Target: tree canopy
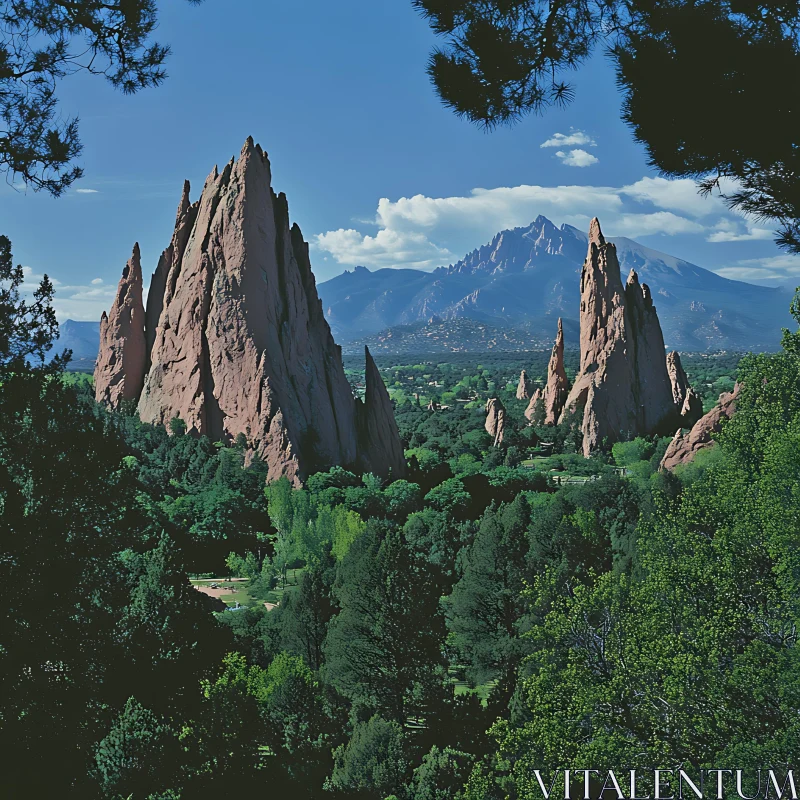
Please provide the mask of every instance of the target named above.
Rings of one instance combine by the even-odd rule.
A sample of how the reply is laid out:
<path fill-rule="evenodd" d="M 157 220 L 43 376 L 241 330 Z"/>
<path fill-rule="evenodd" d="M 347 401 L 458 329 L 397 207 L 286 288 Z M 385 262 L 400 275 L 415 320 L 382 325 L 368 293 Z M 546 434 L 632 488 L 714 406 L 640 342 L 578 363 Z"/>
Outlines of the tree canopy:
<path fill-rule="evenodd" d="M 168 46 L 150 40 L 158 22 L 158 5 L 156 0 L 3 0 L 0 8 L 0 169 L 35 190 L 44 190 L 57 197 L 84 173 L 75 162 L 82 152 L 77 118 L 59 119 L 56 90 L 59 80 L 80 72 L 103 76 L 115 88 L 129 94 L 161 84 L 166 76 L 164 65 L 170 51 Z M 203 0 L 187 0 L 194 5 Z"/>
<path fill-rule="evenodd" d="M 610 0 L 412 0 L 444 43 L 429 57 L 428 72 L 444 104 L 468 120 L 491 127 L 569 103 L 576 93 L 568 75 L 602 47 L 615 65 L 618 86 L 623 95 L 622 115 L 637 141 L 645 146 L 651 164 L 666 176 L 697 178 L 704 193 L 717 189 L 730 206 L 778 225 L 777 244 L 800 253 L 800 198 L 797 129 L 793 122 L 800 110 L 798 94 L 790 90 L 800 75 L 800 7 L 795 3 L 745 2 L 738 0 L 648 0 L 636 3 Z"/>

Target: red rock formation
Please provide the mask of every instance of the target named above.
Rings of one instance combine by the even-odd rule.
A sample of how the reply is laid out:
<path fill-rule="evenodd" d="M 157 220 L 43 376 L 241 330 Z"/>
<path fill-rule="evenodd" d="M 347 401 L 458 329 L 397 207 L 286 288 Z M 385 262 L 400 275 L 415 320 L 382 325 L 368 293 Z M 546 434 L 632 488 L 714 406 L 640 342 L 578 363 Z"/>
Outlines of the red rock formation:
<path fill-rule="evenodd" d="M 238 158 L 207 178 L 199 202 L 190 205 L 188 183 L 184 187 L 172 240 L 159 261 L 148 298 L 147 331 L 149 366 L 137 407 L 142 421 L 165 424 L 178 415 L 191 432 L 230 442 L 241 433 L 267 464 L 269 481 L 285 475 L 297 484 L 309 473 L 335 465 L 364 466 L 381 476 L 403 472 L 402 451 L 385 389 L 377 384 L 381 377 L 369 358 L 367 402 L 358 406 L 344 374 L 340 348 L 334 343 L 319 300 L 305 242 L 297 225 L 290 227 L 286 197 L 272 191 L 270 163 L 260 147 L 248 138 Z"/>
<path fill-rule="evenodd" d="M 158 324 L 163 308 L 167 287 L 167 279 L 170 273 L 175 281 L 180 271 L 180 265 L 198 212 L 199 202 L 190 204 L 190 182 L 185 180 L 182 195 L 177 212 L 174 233 L 169 246 L 163 251 L 155 271 L 151 278 L 146 307 L 146 339 L 148 358 L 148 370 L 150 365 L 149 358 L 155 339 Z M 171 294 L 175 289 L 174 284 L 171 288 Z"/>
<path fill-rule="evenodd" d="M 103 312 L 100 327 L 100 347 L 94 374 L 96 401 L 118 410 L 123 401 L 136 401 L 142 388 L 146 367 L 145 320 L 139 243 L 134 245 L 131 258 L 124 268 L 115 299 L 108 316 Z"/>
<path fill-rule="evenodd" d="M 673 427 L 675 410 L 672 398 L 672 389 L 666 363 L 663 335 L 649 287 L 645 284 L 639 284 L 637 273 L 631 269 L 626 284 L 626 310 L 631 323 L 630 328 L 634 359 L 634 396 L 638 402 L 637 433 L 654 433 L 660 430 L 670 431 Z"/>
<path fill-rule="evenodd" d="M 547 383 L 544 390 L 543 397 L 545 418 L 544 425 L 555 425 L 558 421 L 569 394 L 569 383 L 564 366 L 564 341 L 562 319 L 559 318 L 557 335 L 548 368 Z"/>
<path fill-rule="evenodd" d="M 365 377 L 366 388 L 364 401 L 357 406 L 357 417 L 359 433 L 358 447 L 360 467 L 363 471 L 388 476 L 398 477 L 405 473 L 405 458 L 390 398 L 380 373 L 367 347 L 365 347 L 365 358 L 366 362 Z"/>
<path fill-rule="evenodd" d="M 596 217 L 590 225 L 588 254 L 581 274 L 581 368 L 567 400 L 561 418 L 580 407 L 584 409 L 582 426 L 584 455 L 588 456 L 605 441 L 609 443 L 637 435 L 653 433 L 672 423 L 674 411 L 671 389 L 664 356 L 663 337 L 648 286 L 639 284 L 635 271 L 631 272 L 626 285 L 622 284 L 615 245 L 605 241 Z"/>
<path fill-rule="evenodd" d="M 738 383 L 732 392 L 721 394 L 717 404 L 693 426 L 689 432 L 685 434 L 679 429 L 669 446 L 661 462 L 661 469 L 673 471 L 678 466 L 691 462 L 700 450 L 710 447 L 714 444 L 712 434 L 719 433 L 724 422 L 732 417 L 735 411 L 736 403 L 741 387 Z"/>
<path fill-rule="evenodd" d="M 667 369 L 670 379 L 674 406 L 679 416 L 683 427 L 692 427 L 702 415 L 702 400 L 690 385 L 677 351 L 673 351 L 667 354 L 666 361 Z"/>
<path fill-rule="evenodd" d="M 493 439 L 493 445 L 497 446 L 503 442 L 505 432 L 506 420 L 506 411 L 501 401 L 497 398 L 491 398 L 487 401 L 486 408 L 487 418 L 485 424 L 485 429 Z"/>
<path fill-rule="evenodd" d="M 524 413 L 525 417 L 531 422 L 534 422 L 537 413 L 541 413 L 541 418 L 540 423 L 543 423 L 544 417 L 544 408 L 543 393 L 541 388 L 537 388 L 532 395 L 529 404 Z"/>
<path fill-rule="evenodd" d="M 526 400 L 530 398 L 531 394 L 531 383 L 527 375 L 527 372 L 523 369 L 521 372 L 516 393 L 516 398 L 520 400 Z"/>

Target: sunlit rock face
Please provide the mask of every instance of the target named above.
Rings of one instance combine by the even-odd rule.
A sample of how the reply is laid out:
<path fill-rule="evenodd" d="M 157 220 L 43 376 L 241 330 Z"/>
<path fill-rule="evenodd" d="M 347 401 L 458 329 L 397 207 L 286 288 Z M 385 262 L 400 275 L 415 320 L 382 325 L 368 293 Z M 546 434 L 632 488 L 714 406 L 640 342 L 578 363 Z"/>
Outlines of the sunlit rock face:
<path fill-rule="evenodd" d="M 138 398 L 138 410 L 142 421 L 167 425 L 177 415 L 190 432 L 229 442 L 241 435 L 268 465 L 268 480 L 286 476 L 296 484 L 315 471 L 339 464 L 385 476 L 402 474 L 405 464 L 389 398 L 371 357 L 367 364 L 367 394 L 365 402 L 355 400 L 343 370 L 340 348 L 335 344 L 318 297 L 307 246 L 297 225 L 290 225 L 286 197 L 272 191 L 270 162 L 260 147 L 248 138 L 238 158 L 208 176 L 198 202 L 190 203 L 188 182 L 184 186 L 172 239 L 160 259 L 152 280 L 141 330 L 146 371 Z"/>
<path fill-rule="evenodd" d="M 100 324 L 100 346 L 94 374 L 96 400 L 115 410 L 120 408 L 124 401 L 136 402 L 141 392 L 146 368 L 146 346 L 144 329 L 143 282 L 138 242 L 134 247 L 132 255 L 124 268 L 115 299 L 108 315 L 104 312 Z"/>
<path fill-rule="evenodd" d="M 588 253 L 581 274 L 580 332 L 581 364 L 579 373 L 566 401 L 561 417 L 582 408 L 583 451 L 587 456 L 602 445 L 642 435 L 674 429 L 676 413 L 664 351 L 663 335 L 648 286 L 639 282 L 636 272 L 631 270 L 626 283 L 622 283 L 615 245 L 606 241 L 596 217 L 590 225 Z"/>

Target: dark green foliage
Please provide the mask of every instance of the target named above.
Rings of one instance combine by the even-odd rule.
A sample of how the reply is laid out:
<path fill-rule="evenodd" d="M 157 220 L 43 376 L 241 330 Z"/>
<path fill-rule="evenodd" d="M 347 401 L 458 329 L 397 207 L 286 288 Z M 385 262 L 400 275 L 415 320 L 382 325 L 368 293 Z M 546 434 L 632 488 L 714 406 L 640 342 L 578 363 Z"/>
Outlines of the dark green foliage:
<path fill-rule="evenodd" d="M 407 796 L 412 800 L 456 800 L 471 771 L 474 759 L 473 755 L 446 747 L 442 749 L 434 745 L 424 757 L 420 766 L 415 769 L 412 781 L 407 790 Z"/>
<path fill-rule="evenodd" d="M 393 790 L 402 787 L 409 768 L 406 739 L 403 729 L 397 722 L 383 719 L 375 714 L 366 722 L 357 723 L 348 744 L 340 746 L 336 751 L 334 768 L 331 778 L 331 784 L 335 789 L 363 792 L 363 796 L 380 800 Z"/>
<path fill-rule="evenodd" d="M 510 504 L 498 511 L 491 509 L 487 511 L 481 521 L 473 543 L 463 555 L 462 575 L 446 602 L 448 626 L 452 633 L 452 644 L 465 667 L 468 680 L 475 685 L 498 679 L 506 693 L 520 654 L 517 625 L 522 614 L 521 596 L 528 550 L 527 527 L 531 519 L 531 510 L 525 494 L 521 494 Z"/>
<path fill-rule="evenodd" d="M 102 791 L 108 796 L 147 796 L 169 790 L 171 781 L 176 778 L 175 767 L 181 760 L 181 747 L 176 732 L 169 724 L 144 707 L 134 699 L 130 698 L 109 733 L 99 744 L 96 757 L 96 775 Z"/>
<path fill-rule="evenodd" d="M 139 503 L 140 486 L 125 464 L 126 445 L 94 407 L 58 379 L 61 362 L 27 364 L 27 355 L 42 356 L 52 335 L 49 287 L 43 283 L 32 310 L 14 298 L 14 275 L 0 311 L 0 329 L 5 331 L 0 358 L 0 530 L 3 539 L 0 563 L 0 603 L 3 617 L 0 644 L 0 744 L 7 759 L 3 782 L 11 797 L 20 791 L 39 796 L 56 796 L 72 790 L 91 795 L 88 783 L 96 744 L 105 736 L 130 697 L 137 698 L 157 716 L 189 713 L 197 680 L 221 655 L 215 626 L 202 597 L 190 589 L 179 559 L 146 504 Z"/>
<path fill-rule="evenodd" d="M 323 666 L 323 648 L 328 624 L 338 609 L 332 593 L 335 571 L 333 560 L 330 554 L 326 554 L 324 561 L 314 565 L 304 573 L 300 586 L 296 590 L 287 595 L 279 614 L 281 629 L 281 645 L 284 650 L 302 657 L 305 663 L 315 672 Z"/>
<path fill-rule="evenodd" d="M 325 678 L 357 707 L 377 712 L 386 719 L 405 724 L 414 719 L 419 725 L 432 711 L 431 704 L 441 696 L 444 668 L 441 650 L 443 620 L 437 604 L 439 596 L 432 571 L 408 546 L 402 531 L 391 526 L 370 522 L 365 533 L 354 544 L 340 566 L 334 589 L 341 610 L 331 623 L 325 645 Z"/>

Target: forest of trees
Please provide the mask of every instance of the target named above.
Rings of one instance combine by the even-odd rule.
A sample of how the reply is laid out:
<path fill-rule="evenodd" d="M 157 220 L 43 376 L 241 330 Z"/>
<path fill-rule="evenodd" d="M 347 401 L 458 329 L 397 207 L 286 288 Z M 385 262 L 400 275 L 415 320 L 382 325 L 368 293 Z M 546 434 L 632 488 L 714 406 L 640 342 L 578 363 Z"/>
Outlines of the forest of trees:
<path fill-rule="evenodd" d="M 497 356 L 483 364 L 456 361 L 384 368 L 410 464 L 406 479 L 387 482 L 338 467 L 309 477 L 302 489 L 284 480 L 265 485 L 265 466 L 239 443 L 192 437 L 178 418 L 168 430 L 140 423 L 134 412 L 110 413 L 95 404 L 88 377 L 63 372 L 65 358 L 44 359 L 56 331 L 47 281 L 32 302 L 23 302 L 8 240 L 3 239 L 0 303 L 0 490 L 2 629 L 0 640 L 0 718 L 6 797 L 191 798 L 258 790 L 274 796 L 427 800 L 541 797 L 533 772 L 589 763 L 610 768 L 731 765 L 788 770 L 800 746 L 800 651 L 797 646 L 800 507 L 800 333 L 787 333 L 778 354 L 686 358 L 690 371 L 716 392 L 736 377 L 744 384 L 737 412 L 714 447 L 675 475 L 657 470 L 668 440 L 635 439 L 583 460 L 574 428 L 527 427 L 512 391 L 520 355 Z M 244 577 L 251 603 L 237 611 L 222 611 L 188 579 L 199 574 Z M 483 428 L 483 397 L 491 390 L 507 402 L 513 430 L 501 447 L 493 448 Z M 409 389 L 417 375 L 450 407 L 431 412 Z M 544 435 L 554 447 L 545 454 L 538 445 Z"/>

